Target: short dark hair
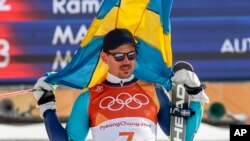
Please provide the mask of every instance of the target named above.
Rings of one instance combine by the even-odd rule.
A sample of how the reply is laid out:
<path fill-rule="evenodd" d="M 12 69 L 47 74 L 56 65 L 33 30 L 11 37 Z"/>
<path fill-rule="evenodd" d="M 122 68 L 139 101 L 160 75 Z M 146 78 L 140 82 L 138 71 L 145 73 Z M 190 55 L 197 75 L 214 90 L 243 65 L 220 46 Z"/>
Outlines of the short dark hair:
<path fill-rule="evenodd" d="M 108 52 L 109 50 L 113 50 L 124 44 L 130 44 L 134 46 L 135 48 L 137 47 L 134 36 L 132 34 L 128 29 L 122 28 L 116 28 L 112 30 L 105 35 L 103 40 L 103 44 L 102 48 L 104 52 Z"/>

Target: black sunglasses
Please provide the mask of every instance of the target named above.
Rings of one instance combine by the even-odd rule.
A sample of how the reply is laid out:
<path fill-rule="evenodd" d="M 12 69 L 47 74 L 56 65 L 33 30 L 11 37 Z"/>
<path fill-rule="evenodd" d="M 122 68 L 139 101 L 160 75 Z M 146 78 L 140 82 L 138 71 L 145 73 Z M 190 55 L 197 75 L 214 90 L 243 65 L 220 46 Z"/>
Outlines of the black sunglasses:
<path fill-rule="evenodd" d="M 120 62 L 124 60 L 126 55 L 128 59 L 131 60 L 135 60 L 137 55 L 136 56 L 136 52 L 134 51 L 130 51 L 132 52 L 124 53 L 115 53 L 107 52 L 107 54 L 112 55 L 117 62 Z"/>

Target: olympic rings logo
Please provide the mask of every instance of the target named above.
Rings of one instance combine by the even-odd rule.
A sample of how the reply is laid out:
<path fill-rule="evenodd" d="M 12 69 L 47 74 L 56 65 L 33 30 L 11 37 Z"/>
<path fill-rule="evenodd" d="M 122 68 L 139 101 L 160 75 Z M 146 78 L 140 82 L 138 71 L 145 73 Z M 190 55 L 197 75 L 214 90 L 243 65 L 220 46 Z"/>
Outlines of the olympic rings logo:
<path fill-rule="evenodd" d="M 142 107 L 143 105 L 147 105 L 149 103 L 149 99 L 146 95 L 138 93 L 136 94 L 132 97 L 129 93 L 123 92 L 116 96 L 116 98 L 112 97 L 113 96 L 108 96 L 102 99 L 99 104 L 99 107 L 103 109 L 108 109 L 112 111 L 118 111 L 122 109 L 125 106 L 130 109 L 138 109 Z M 125 96 L 124 95 L 128 97 L 126 100 L 121 99 L 121 96 Z M 136 106 L 132 106 L 131 102 L 135 102 L 136 104 Z M 114 106 L 116 103 L 116 105 L 118 104 L 120 106 Z"/>

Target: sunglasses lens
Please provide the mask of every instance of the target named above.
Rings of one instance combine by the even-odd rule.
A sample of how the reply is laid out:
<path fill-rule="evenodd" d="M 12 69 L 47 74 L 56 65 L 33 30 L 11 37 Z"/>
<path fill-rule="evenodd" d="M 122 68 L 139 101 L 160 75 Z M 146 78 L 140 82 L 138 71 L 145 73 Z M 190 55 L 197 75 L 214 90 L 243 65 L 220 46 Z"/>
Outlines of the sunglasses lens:
<path fill-rule="evenodd" d="M 119 53 L 114 55 L 115 60 L 119 62 L 124 60 L 125 56 L 125 54 Z"/>
<path fill-rule="evenodd" d="M 135 60 L 136 58 L 136 52 L 134 51 L 132 51 L 128 53 L 108 53 L 113 56 L 116 61 L 119 62 L 123 61 L 125 58 L 126 55 L 128 59 L 131 60 Z"/>
<path fill-rule="evenodd" d="M 127 55 L 128 59 L 131 60 L 135 60 L 136 58 L 136 52 L 129 52 Z"/>

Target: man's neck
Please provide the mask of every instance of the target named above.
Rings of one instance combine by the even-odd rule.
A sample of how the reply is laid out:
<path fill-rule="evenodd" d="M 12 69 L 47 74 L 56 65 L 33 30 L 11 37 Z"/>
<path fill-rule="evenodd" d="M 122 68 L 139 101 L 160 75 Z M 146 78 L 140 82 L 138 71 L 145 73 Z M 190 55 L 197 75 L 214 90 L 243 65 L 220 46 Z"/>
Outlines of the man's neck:
<path fill-rule="evenodd" d="M 129 77 L 124 79 L 122 79 L 110 73 L 108 73 L 107 80 L 107 81 L 111 83 L 120 84 L 120 86 L 123 86 L 124 83 L 132 81 L 134 79 L 134 75 L 133 74 Z"/>

